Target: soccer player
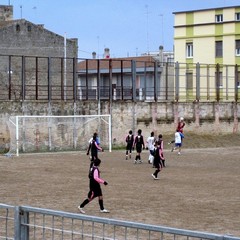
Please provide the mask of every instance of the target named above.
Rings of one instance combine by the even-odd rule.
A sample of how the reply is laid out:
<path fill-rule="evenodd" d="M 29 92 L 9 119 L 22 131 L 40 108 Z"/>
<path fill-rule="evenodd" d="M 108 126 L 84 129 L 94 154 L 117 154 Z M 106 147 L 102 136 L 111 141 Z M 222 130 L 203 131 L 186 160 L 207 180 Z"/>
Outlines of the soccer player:
<path fill-rule="evenodd" d="M 151 132 L 150 136 L 148 137 L 146 143 L 147 141 L 147 145 L 149 152 L 148 163 L 151 164 L 153 163 L 154 155 L 154 145 L 155 141 L 154 132 Z"/>
<path fill-rule="evenodd" d="M 128 160 L 128 155 L 131 160 L 131 155 L 133 147 L 134 141 L 134 135 L 132 134 L 132 130 L 130 130 L 128 135 L 127 136 L 125 140 L 127 144 L 126 147 L 126 160 Z"/>
<path fill-rule="evenodd" d="M 182 117 L 180 117 L 180 121 L 178 122 L 177 131 L 183 133 L 183 129 L 185 126 L 184 118 Z"/>
<path fill-rule="evenodd" d="M 177 129 L 175 133 L 175 146 L 172 150 L 172 151 L 178 148 L 178 155 L 179 155 L 181 154 L 182 140 L 184 137 L 183 133 L 179 132 L 178 129 Z"/>
<path fill-rule="evenodd" d="M 93 163 L 94 160 L 97 159 L 98 159 L 98 151 L 100 151 L 104 152 L 104 149 L 100 147 L 97 141 L 98 141 L 97 138 L 97 133 L 94 133 L 92 140 L 89 145 L 89 147 L 87 151 L 87 155 L 89 155 L 89 151 L 91 151 L 91 159 L 90 159 L 91 161 L 90 168 L 92 167 Z"/>
<path fill-rule="evenodd" d="M 154 156 L 153 165 L 156 169 L 154 173 L 153 172 L 152 177 L 155 179 L 153 180 L 158 180 L 159 178 L 158 179 L 158 174 L 161 170 L 163 167 L 163 160 L 165 161 L 163 154 L 163 141 L 161 139 L 162 138 L 161 133 L 159 136 L 161 136 L 160 139 L 156 143 L 157 147 L 156 147 Z M 165 167 L 165 164 L 164 165 Z"/>
<path fill-rule="evenodd" d="M 100 208 L 100 212 L 103 213 L 109 213 L 109 211 L 108 210 L 104 208 L 102 191 L 101 188 L 100 184 L 108 185 L 108 183 L 104 180 L 100 178 L 100 173 L 99 168 L 101 161 L 101 160 L 97 158 L 93 161 L 93 165 L 90 170 L 89 173 L 89 182 L 90 180 L 89 186 L 90 190 L 89 191 L 88 196 L 78 207 L 79 211 L 84 214 L 85 213 L 84 208 L 85 206 L 95 198 L 98 197 L 98 200 Z"/>
<path fill-rule="evenodd" d="M 134 147 L 136 147 L 136 151 L 137 153 L 135 159 L 135 163 L 134 161 L 135 165 L 137 163 L 142 163 L 141 156 L 142 149 L 146 148 L 145 147 L 144 140 L 142 134 L 142 130 L 140 129 L 138 130 L 138 134 L 135 138 L 134 143 Z"/>

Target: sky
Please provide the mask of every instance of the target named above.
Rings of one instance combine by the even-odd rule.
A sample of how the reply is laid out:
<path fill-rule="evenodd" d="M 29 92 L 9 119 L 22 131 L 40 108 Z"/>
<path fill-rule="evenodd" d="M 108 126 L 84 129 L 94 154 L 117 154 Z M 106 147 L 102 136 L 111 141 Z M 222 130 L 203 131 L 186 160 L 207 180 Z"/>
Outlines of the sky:
<path fill-rule="evenodd" d="M 92 58 L 92 52 L 96 52 L 98 58 L 103 58 L 104 48 L 109 48 L 111 58 L 139 56 L 145 53 L 159 51 L 159 46 L 163 45 L 165 51 L 173 51 L 174 21 L 174 16 L 173 12 L 232 6 L 240 6 L 240 0 L 0 0 L 0 5 L 13 5 L 14 10 L 13 19 L 25 19 L 35 24 L 44 24 L 45 28 L 53 32 L 68 38 L 78 38 L 78 58 Z"/>

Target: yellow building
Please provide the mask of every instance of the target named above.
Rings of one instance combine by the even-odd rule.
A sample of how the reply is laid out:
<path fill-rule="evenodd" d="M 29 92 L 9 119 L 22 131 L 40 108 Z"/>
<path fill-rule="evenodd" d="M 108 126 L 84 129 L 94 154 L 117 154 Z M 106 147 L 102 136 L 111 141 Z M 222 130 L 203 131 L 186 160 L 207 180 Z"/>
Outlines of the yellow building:
<path fill-rule="evenodd" d="M 195 90 L 199 84 L 201 91 L 202 89 L 201 97 L 202 99 L 210 97 L 212 91 L 216 91 L 216 95 L 221 95 L 226 100 L 228 96 L 236 94 L 236 88 L 239 87 L 239 70 L 236 64 L 240 66 L 240 6 L 196 10 L 190 11 L 174 12 L 175 17 L 174 30 L 174 61 L 179 63 L 180 75 L 185 75 L 183 82 L 183 77 L 180 77 L 180 89 L 183 88 L 179 95 L 186 95 L 186 98 L 191 98 L 192 95 L 196 94 Z M 196 64 L 199 63 L 199 69 L 196 71 Z M 195 82 L 195 76 L 199 80 Z M 205 93 L 203 89 L 206 89 Z"/>

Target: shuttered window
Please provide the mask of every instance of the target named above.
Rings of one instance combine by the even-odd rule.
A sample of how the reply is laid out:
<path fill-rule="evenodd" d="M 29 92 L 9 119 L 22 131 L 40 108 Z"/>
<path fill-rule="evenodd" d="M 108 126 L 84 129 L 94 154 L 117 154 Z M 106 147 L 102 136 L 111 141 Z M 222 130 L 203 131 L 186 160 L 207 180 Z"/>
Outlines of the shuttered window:
<path fill-rule="evenodd" d="M 236 40 L 235 42 L 236 48 L 235 47 L 236 51 L 236 56 L 240 56 L 240 40 Z"/>
<path fill-rule="evenodd" d="M 218 57 L 222 57 L 223 56 L 222 41 L 216 41 L 215 44 L 215 56 Z"/>

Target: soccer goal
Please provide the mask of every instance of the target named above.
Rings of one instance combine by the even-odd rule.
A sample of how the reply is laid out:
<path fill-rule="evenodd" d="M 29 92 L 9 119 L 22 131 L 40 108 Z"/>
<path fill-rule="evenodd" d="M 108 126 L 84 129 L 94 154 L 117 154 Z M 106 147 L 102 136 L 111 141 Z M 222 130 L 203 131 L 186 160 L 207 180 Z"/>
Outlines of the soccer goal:
<path fill-rule="evenodd" d="M 15 154 L 19 157 L 19 153 L 34 152 L 63 151 L 79 150 L 79 151 L 88 149 L 89 140 L 92 136 L 97 131 L 101 147 L 107 149 L 111 152 L 112 148 L 111 131 L 111 115 L 73 115 L 71 116 L 12 116 L 9 118 L 8 125 L 10 133 L 10 147 L 9 154 Z"/>

